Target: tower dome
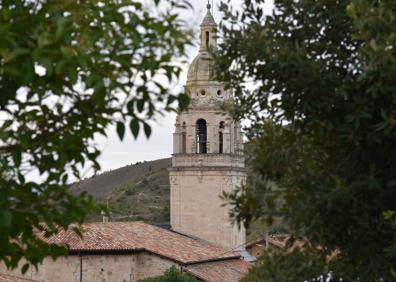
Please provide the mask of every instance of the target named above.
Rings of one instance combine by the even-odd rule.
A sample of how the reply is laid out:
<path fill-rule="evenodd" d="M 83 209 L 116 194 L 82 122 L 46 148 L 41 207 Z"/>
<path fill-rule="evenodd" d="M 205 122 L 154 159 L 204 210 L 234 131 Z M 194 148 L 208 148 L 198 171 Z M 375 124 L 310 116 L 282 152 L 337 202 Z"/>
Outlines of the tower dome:
<path fill-rule="evenodd" d="M 196 56 L 190 65 L 188 70 L 187 79 L 187 84 L 191 83 L 192 82 L 205 81 L 209 81 L 213 79 L 211 79 L 212 73 L 212 67 L 213 61 L 211 57 L 208 52 L 204 52 L 206 53 L 201 53 Z"/>

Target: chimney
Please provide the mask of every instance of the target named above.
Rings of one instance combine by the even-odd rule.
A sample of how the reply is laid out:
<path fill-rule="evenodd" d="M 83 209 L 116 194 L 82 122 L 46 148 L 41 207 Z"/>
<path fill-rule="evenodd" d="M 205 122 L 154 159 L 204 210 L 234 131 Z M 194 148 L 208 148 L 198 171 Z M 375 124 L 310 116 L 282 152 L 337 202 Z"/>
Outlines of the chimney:
<path fill-rule="evenodd" d="M 108 223 L 109 222 L 109 218 L 108 214 L 104 211 L 101 212 L 102 218 L 102 222 L 104 223 Z"/>

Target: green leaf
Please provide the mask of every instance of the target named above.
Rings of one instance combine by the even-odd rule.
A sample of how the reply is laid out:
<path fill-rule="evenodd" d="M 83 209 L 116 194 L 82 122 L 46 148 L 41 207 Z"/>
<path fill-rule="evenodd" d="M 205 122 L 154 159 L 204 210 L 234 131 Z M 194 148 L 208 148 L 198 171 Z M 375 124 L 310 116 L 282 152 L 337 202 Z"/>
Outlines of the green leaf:
<path fill-rule="evenodd" d="M 65 58 L 70 60 L 74 55 L 74 51 L 73 48 L 66 46 L 60 46 L 60 50 L 62 54 Z"/>
<path fill-rule="evenodd" d="M 175 101 L 176 101 L 177 98 L 173 95 L 169 95 L 168 98 L 167 103 L 168 107 L 170 105 Z"/>
<path fill-rule="evenodd" d="M 16 166 L 18 166 L 16 167 L 20 166 L 22 157 L 21 152 L 22 151 L 14 150 L 12 151 L 12 155 L 15 165 Z"/>
<path fill-rule="evenodd" d="M 150 125 L 146 123 L 144 123 L 144 131 L 147 138 L 149 138 L 151 135 L 152 131 Z"/>
<path fill-rule="evenodd" d="M 3 228 L 10 228 L 10 226 L 12 222 L 12 212 L 11 214 L 10 210 L 5 209 L 0 211 L 0 226 Z"/>
<path fill-rule="evenodd" d="M 25 263 L 22 268 L 21 270 L 22 274 L 24 274 L 28 271 L 29 267 L 29 264 Z"/>
<path fill-rule="evenodd" d="M 62 38 L 67 28 L 67 27 L 70 23 L 71 22 L 70 19 L 64 17 L 60 17 L 57 21 L 57 27 L 55 35 L 56 39 L 58 40 Z"/>
<path fill-rule="evenodd" d="M 132 119 L 130 123 L 130 128 L 133 135 L 135 139 L 138 137 L 139 131 L 140 128 L 138 119 L 134 118 L 136 119 Z"/>
<path fill-rule="evenodd" d="M 58 62 L 56 66 L 55 71 L 56 75 L 62 75 L 64 71 L 68 65 L 69 62 L 66 60 L 62 60 Z"/>
<path fill-rule="evenodd" d="M 39 62 L 46 70 L 46 76 L 51 76 L 52 72 L 53 72 L 53 68 L 52 61 L 50 59 L 43 57 L 42 56 L 39 60 Z"/>
<path fill-rule="evenodd" d="M 117 122 L 116 127 L 117 132 L 120 139 L 122 141 L 124 137 L 125 131 L 125 126 L 123 122 Z"/>
<path fill-rule="evenodd" d="M 76 234 L 78 237 L 83 238 L 83 234 L 81 228 L 79 227 L 73 227 L 73 232 L 76 233 Z"/>
<path fill-rule="evenodd" d="M 30 54 L 30 50 L 25 48 L 19 48 L 15 50 L 11 53 L 11 55 L 9 59 L 10 61 L 22 56 L 24 56 Z"/>
<path fill-rule="evenodd" d="M 137 109 L 139 113 L 143 112 L 145 101 L 144 99 L 141 99 L 137 101 Z"/>
<path fill-rule="evenodd" d="M 105 99 L 106 93 L 106 89 L 104 83 L 102 79 L 99 79 L 95 84 L 94 88 L 94 92 L 93 96 L 96 101 L 101 104 L 103 104 Z"/>
<path fill-rule="evenodd" d="M 190 102 L 190 98 L 186 94 L 182 94 L 178 96 L 179 106 L 179 107 L 181 110 L 185 110 L 188 106 Z"/>

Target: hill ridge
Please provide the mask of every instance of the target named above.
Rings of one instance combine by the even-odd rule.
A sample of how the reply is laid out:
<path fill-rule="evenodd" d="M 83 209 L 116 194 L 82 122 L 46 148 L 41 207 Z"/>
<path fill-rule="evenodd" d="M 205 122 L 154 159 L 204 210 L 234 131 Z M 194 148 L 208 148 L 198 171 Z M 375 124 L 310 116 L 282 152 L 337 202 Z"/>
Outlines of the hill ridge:
<path fill-rule="evenodd" d="M 83 192 L 86 192 L 91 195 L 97 200 L 103 200 L 115 189 L 121 186 L 129 184 L 135 184 L 142 179 L 143 176 L 148 173 L 170 167 L 171 163 L 171 158 L 158 159 L 158 160 L 138 162 L 134 164 L 127 165 L 122 167 L 99 174 L 72 184 L 69 189 L 72 194 L 79 194 Z"/>

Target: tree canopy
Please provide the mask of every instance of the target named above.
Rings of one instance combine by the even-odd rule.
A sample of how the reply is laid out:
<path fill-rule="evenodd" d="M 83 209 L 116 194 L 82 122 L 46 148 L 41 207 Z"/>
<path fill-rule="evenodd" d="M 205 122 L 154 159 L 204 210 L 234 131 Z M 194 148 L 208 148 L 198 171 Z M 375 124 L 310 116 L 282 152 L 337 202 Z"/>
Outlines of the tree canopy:
<path fill-rule="evenodd" d="M 255 177 L 234 193 L 227 195 L 228 200 L 234 205 L 233 214 L 237 221 L 248 224 L 253 219 L 261 219 L 270 224 L 276 219 L 280 219 L 289 234 L 310 243 L 298 251 L 279 254 L 266 253 L 245 281 L 298 281 L 314 281 L 329 274 L 332 281 L 390 281 L 396 280 L 396 82 L 396 6 L 394 1 L 347 0 L 331 1 L 326 0 L 310 1 L 274 0 L 275 6 L 271 15 L 266 16 L 263 11 L 263 0 L 245 0 L 241 12 L 235 11 L 225 2 L 221 6 L 226 24 L 221 27 L 225 39 L 215 54 L 218 79 L 226 82 L 235 92 L 235 104 L 227 107 L 236 119 L 246 118 L 251 121 L 246 130 L 250 145 L 247 149 L 248 163 L 255 173 Z M 272 263 L 271 258 L 280 264 Z"/>
<path fill-rule="evenodd" d="M 72 223 L 82 223 L 88 211 L 98 208 L 88 196 L 73 197 L 66 191 L 71 175 L 78 179 L 82 177 L 81 168 L 89 164 L 99 170 L 97 159 L 100 152 L 93 141 L 95 134 L 106 135 L 106 128 L 115 124 L 118 135 L 122 139 L 128 126 L 135 137 L 142 131 L 149 137 L 151 132 L 148 120 L 156 115 L 179 107 L 183 109 L 188 103 L 187 95 L 177 95 L 168 89 L 181 73 L 179 61 L 185 57 L 185 46 L 190 43 L 190 33 L 178 15 L 181 9 L 189 9 L 188 1 L 148 1 L 145 7 L 141 1 L 121 0 L 104 0 L 52 1 L 30 0 L 13 1 L 5 0 L 0 2 L 0 204 L 0 259 L 9 267 L 15 267 L 22 257 L 27 263 L 38 264 L 46 255 L 57 256 L 65 253 L 65 249 L 55 246 L 48 246 L 36 237 L 33 233 L 42 230 L 49 236 L 61 228 L 66 229 Z M 32 173 L 40 177 L 27 177 Z M 23 272 L 29 267 L 25 264 Z"/>

